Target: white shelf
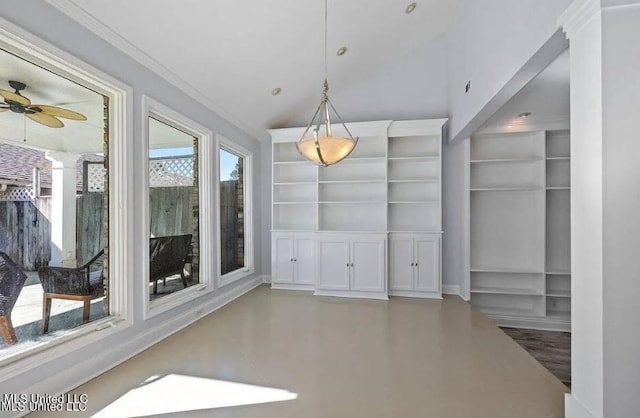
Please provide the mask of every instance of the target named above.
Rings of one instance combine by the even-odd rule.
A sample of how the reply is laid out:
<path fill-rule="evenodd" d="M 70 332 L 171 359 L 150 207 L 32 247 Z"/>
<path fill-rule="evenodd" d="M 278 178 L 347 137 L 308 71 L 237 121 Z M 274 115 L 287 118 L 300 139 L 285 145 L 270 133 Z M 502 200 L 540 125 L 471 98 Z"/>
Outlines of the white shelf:
<path fill-rule="evenodd" d="M 322 180 L 317 183 L 322 184 L 353 184 L 374 183 L 383 183 L 386 181 L 383 179 L 372 179 L 370 180 Z"/>
<path fill-rule="evenodd" d="M 439 161 L 441 156 L 437 155 L 424 155 L 422 156 L 418 156 L 396 157 L 389 157 L 388 160 L 391 161 Z"/>
<path fill-rule="evenodd" d="M 348 157 L 342 161 L 341 160 L 340 164 L 359 163 L 377 163 L 377 162 L 381 163 L 386 162 L 386 157 L 382 156 L 376 156 L 372 157 Z"/>
<path fill-rule="evenodd" d="M 315 185 L 316 183 L 315 181 L 311 182 L 305 181 L 301 182 L 277 182 L 271 183 L 275 186 L 288 185 Z"/>
<path fill-rule="evenodd" d="M 546 297 L 569 298 L 571 297 L 571 292 L 569 291 L 555 290 L 551 290 L 553 291 L 547 291 Z"/>
<path fill-rule="evenodd" d="M 338 205 L 361 205 L 365 206 L 372 205 L 385 205 L 388 203 L 385 201 L 372 201 L 359 200 L 355 201 L 322 201 L 318 202 L 321 204 Z"/>
<path fill-rule="evenodd" d="M 274 205 L 314 205 L 318 203 L 314 201 L 292 201 L 286 202 L 282 201 L 284 202 L 273 202 Z"/>
<path fill-rule="evenodd" d="M 546 317 L 550 319 L 553 319 L 565 321 L 569 322 L 571 318 L 571 314 L 569 312 L 561 311 L 557 311 L 549 310 Z"/>
<path fill-rule="evenodd" d="M 546 190 L 569 190 L 571 189 L 570 186 L 552 186 L 548 187 L 545 187 Z"/>
<path fill-rule="evenodd" d="M 555 157 L 546 157 L 546 160 L 551 161 L 566 160 L 570 160 L 570 157 L 568 156 L 559 156 Z"/>
<path fill-rule="evenodd" d="M 483 307 L 477 307 L 480 311 L 490 316 L 515 317 L 530 317 L 537 318 L 544 317 L 539 312 L 533 309 L 517 308 L 505 308 Z"/>
<path fill-rule="evenodd" d="M 393 179 L 389 179 L 388 182 L 391 183 L 440 183 L 439 179 L 431 178 L 429 179 L 396 179 L 398 180 Z"/>
<path fill-rule="evenodd" d="M 392 204 L 439 204 L 439 200 L 428 200 L 424 201 L 390 201 L 387 203 Z"/>
<path fill-rule="evenodd" d="M 471 288 L 471 293 L 495 294 L 510 295 L 536 296 L 544 296 L 543 293 L 534 289 L 510 288 L 497 288 L 481 287 Z"/>
<path fill-rule="evenodd" d="M 533 270 L 504 269 L 496 268 L 497 269 L 487 268 L 473 268 L 469 270 L 472 272 L 485 273 L 503 273 L 526 274 L 538 274 L 542 275 L 545 272 Z"/>
<path fill-rule="evenodd" d="M 534 186 L 530 187 L 503 187 L 481 188 L 473 188 L 469 190 L 473 192 L 484 191 L 533 191 L 544 190 L 544 188 L 540 186 Z"/>
<path fill-rule="evenodd" d="M 537 161 L 541 161 L 543 158 L 539 156 L 533 156 L 526 158 L 507 158 L 485 159 L 477 159 L 469 161 L 473 164 L 482 164 L 503 163 L 528 163 Z"/>
<path fill-rule="evenodd" d="M 570 276 L 571 274 L 571 272 L 553 272 L 549 271 L 551 272 L 545 272 L 546 275 L 563 275 Z"/>

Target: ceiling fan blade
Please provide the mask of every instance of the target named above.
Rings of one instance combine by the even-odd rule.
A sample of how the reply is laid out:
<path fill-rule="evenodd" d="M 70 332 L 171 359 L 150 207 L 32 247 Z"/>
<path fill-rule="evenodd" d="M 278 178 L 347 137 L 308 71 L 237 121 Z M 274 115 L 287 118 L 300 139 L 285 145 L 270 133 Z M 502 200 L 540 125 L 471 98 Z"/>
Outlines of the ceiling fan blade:
<path fill-rule="evenodd" d="M 77 112 L 55 106 L 45 105 L 32 105 L 27 108 L 33 111 L 43 113 L 52 116 L 74 120 L 81 121 L 85 121 L 88 119 L 84 115 Z"/>
<path fill-rule="evenodd" d="M 17 103 L 23 106 L 29 106 L 32 102 L 27 98 L 18 94 L 11 92 L 6 90 L 0 89 L 0 96 L 1 96 L 7 101 L 9 101 Z"/>
<path fill-rule="evenodd" d="M 25 116 L 36 122 L 52 128 L 60 128 L 64 126 L 63 122 L 53 116 L 52 116 L 39 112 L 35 113 L 25 113 Z"/>

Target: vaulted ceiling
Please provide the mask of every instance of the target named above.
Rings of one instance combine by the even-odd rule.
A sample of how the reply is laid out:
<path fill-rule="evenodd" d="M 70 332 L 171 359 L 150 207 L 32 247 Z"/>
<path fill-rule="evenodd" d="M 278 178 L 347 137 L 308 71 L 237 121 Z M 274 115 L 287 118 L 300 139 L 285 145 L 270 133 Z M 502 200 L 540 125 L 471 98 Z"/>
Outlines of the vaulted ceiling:
<path fill-rule="evenodd" d="M 268 128 L 306 124 L 321 96 L 323 73 L 323 36 L 324 2 L 320 0 L 237 1 L 233 0 L 204 1 L 198 0 L 113 0 L 106 2 L 86 0 L 47 0 L 52 4 L 117 46 L 161 72 L 165 77 L 185 83 L 218 113 L 254 134 L 263 137 Z M 345 120 L 390 118 L 401 119 L 446 116 L 446 44 L 444 34 L 451 25 L 455 0 L 420 0 L 414 11 L 407 15 L 406 8 L 411 1 L 383 0 L 329 0 L 328 66 L 332 100 Z M 347 46 L 348 52 L 339 58 L 336 53 L 341 46 Z M 276 97 L 270 93 L 277 86 L 283 91 Z"/>

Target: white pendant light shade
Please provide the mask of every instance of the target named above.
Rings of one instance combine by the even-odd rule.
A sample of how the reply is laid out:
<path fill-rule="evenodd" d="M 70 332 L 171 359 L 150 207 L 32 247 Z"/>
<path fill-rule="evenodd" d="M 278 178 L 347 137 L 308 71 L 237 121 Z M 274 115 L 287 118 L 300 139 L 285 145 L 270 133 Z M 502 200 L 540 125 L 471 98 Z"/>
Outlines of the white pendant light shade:
<path fill-rule="evenodd" d="M 316 164 L 325 166 L 337 163 L 347 157 L 355 147 L 356 143 L 354 140 L 341 137 L 332 136 L 330 137 L 323 136 L 316 139 L 313 137 L 301 139 L 297 144 L 299 152 L 307 159 Z"/>

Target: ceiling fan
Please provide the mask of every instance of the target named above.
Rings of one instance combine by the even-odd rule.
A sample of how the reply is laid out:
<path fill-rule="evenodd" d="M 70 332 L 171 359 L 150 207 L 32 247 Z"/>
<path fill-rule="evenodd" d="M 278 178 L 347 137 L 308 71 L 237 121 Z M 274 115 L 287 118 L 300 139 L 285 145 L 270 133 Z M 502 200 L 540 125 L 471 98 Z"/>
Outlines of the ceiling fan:
<path fill-rule="evenodd" d="M 9 110 L 16 113 L 21 113 L 32 120 L 49 127 L 56 128 L 60 128 L 65 125 L 59 118 L 81 121 L 87 120 L 86 116 L 77 112 L 55 106 L 47 105 L 33 105 L 28 98 L 20 94 L 20 91 L 25 89 L 26 85 L 22 82 L 10 80 L 9 84 L 16 92 L 0 89 L 0 96 L 4 98 L 4 103 L 0 103 L 0 112 L 4 112 Z"/>

